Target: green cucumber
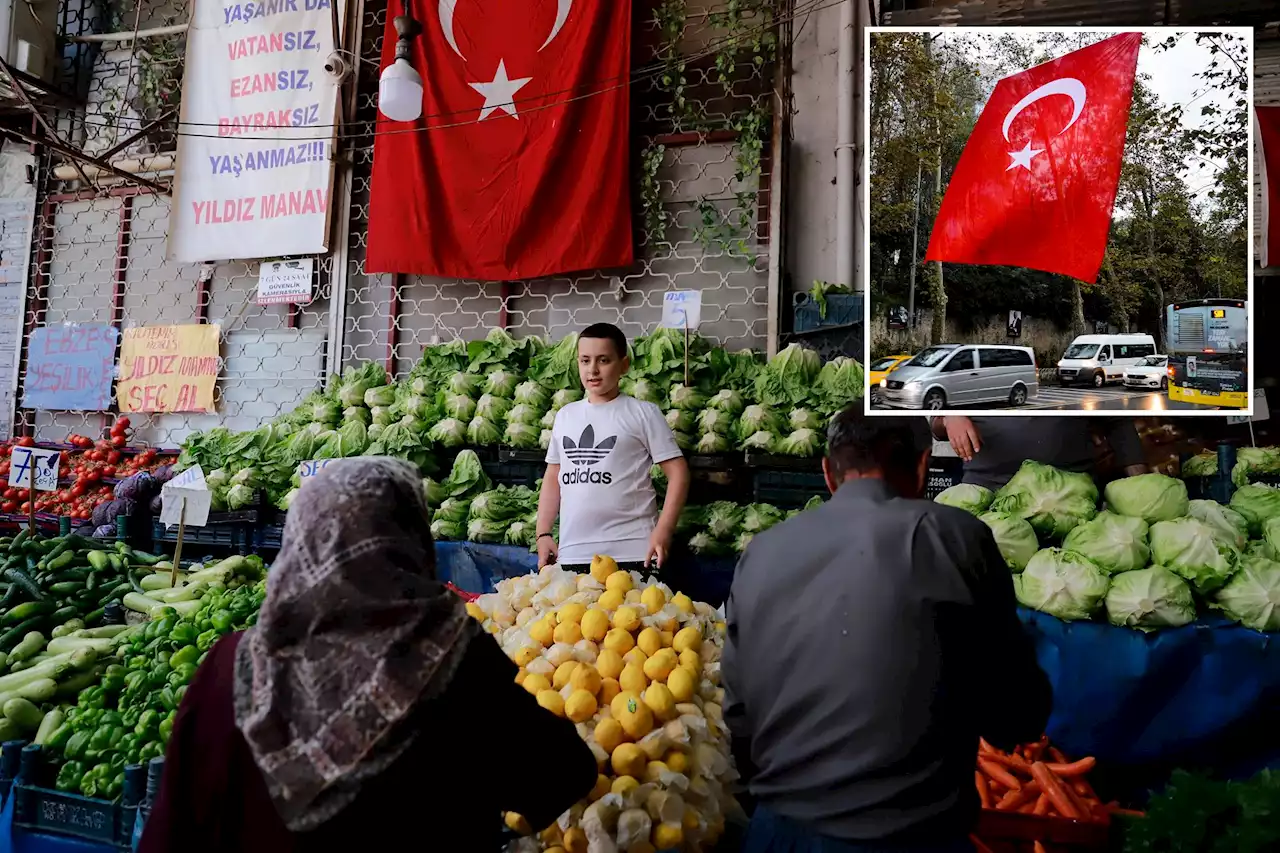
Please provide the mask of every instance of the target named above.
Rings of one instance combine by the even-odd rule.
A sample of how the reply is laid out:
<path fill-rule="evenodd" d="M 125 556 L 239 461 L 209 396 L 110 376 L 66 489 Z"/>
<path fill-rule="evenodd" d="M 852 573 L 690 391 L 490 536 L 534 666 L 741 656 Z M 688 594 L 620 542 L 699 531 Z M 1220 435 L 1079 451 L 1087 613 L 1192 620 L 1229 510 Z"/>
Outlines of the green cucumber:
<path fill-rule="evenodd" d="M 11 628 L 0 636 L 0 652 L 9 652 L 12 661 L 12 650 L 27 634 L 41 625 L 46 621 L 44 616 L 36 616 Z"/>
<path fill-rule="evenodd" d="M 16 586 L 20 586 L 25 594 L 36 601 L 42 601 L 45 597 L 43 592 L 27 573 L 18 568 L 9 568 L 3 572 L 3 576 Z M 11 624 L 7 620 L 4 624 Z M 9 619 L 7 613 L 5 619 Z"/>
<path fill-rule="evenodd" d="M 0 619 L 0 625 L 15 625 L 36 617 L 40 617 L 53 612 L 56 608 L 52 602 L 42 601 L 28 601 L 10 608 Z"/>

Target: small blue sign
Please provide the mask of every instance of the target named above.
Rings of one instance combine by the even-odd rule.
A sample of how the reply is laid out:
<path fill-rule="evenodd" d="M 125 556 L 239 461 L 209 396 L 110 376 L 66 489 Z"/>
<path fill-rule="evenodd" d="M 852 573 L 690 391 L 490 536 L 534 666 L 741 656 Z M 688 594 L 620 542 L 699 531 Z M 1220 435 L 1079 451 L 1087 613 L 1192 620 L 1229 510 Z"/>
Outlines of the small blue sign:
<path fill-rule="evenodd" d="M 22 407 L 33 409 L 71 411 L 103 411 L 111 405 L 118 331 L 114 326 L 93 324 L 40 327 L 32 332 L 28 346 L 26 374 Z"/>

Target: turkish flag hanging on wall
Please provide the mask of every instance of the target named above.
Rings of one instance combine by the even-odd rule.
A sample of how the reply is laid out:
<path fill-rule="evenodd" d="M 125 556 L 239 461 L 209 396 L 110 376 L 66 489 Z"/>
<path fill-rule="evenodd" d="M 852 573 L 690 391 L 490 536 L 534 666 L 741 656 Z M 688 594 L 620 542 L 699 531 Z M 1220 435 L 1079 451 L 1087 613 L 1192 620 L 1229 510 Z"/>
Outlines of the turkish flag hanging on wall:
<path fill-rule="evenodd" d="M 1265 268 L 1275 264 L 1280 265 L 1280 107 L 1272 106 L 1256 108 L 1260 145 L 1258 161 L 1262 187 L 1261 201 L 1258 217 L 1261 238 L 1259 248 L 1259 265 Z"/>
<path fill-rule="evenodd" d="M 419 0 L 411 9 L 425 31 L 413 44 L 412 61 L 425 84 L 423 118 L 409 123 L 394 122 L 379 114 L 374 151 L 366 270 L 497 281 L 543 277 L 567 272 L 629 265 L 634 259 L 629 182 L 629 140 L 630 0 Z M 396 37 L 392 19 L 403 11 L 402 0 L 389 0 L 382 66 L 393 62 Z"/>
<path fill-rule="evenodd" d="M 998 81 L 971 134 L 951 178 L 931 234 L 926 260 L 1024 267 L 1068 275 L 1093 284 L 1103 261 L 1119 179 L 1141 35 L 1127 32 Z"/>

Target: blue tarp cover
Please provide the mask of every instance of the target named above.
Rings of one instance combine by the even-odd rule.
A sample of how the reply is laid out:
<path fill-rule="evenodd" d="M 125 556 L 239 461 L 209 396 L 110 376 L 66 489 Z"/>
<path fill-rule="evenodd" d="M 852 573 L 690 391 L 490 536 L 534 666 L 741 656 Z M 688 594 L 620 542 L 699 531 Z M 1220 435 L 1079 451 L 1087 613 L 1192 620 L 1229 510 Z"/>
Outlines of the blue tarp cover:
<path fill-rule="evenodd" d="M 1280 766 L 1280 635 L 1262 634 L 1213 617 L 1182 628 L 1148 633 L 1091 622 L 1066 623 L 1043 613 L 1020 608 L 1020 616 L 1036 641 L 1038 659 L 1054 686 L 1054 711 L 1047 730 L 1050 737 L 1069 756 L 1093 755 L 1103 762 L 1137 767 L 1168 766 L 1202 767 L 1236 775 L 1247 774 L 1263 766 Z M 536 570 L 536 556 L 516 547 L 439 542 L 437 552 L 441 574 L 465 591 L 491 592 L 496 581 Z M 733 572 L 733 560 L 699 561 L 686 555 L 672 560 L 664 580 L 695 599 L 719 606 L 727 595 Z"/>

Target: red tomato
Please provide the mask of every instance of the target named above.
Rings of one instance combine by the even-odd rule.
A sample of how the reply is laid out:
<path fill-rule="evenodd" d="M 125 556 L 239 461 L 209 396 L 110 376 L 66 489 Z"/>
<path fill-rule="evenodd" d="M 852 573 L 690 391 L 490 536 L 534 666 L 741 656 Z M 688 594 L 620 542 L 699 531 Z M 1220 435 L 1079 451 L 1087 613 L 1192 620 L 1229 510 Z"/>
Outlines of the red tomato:
<path fill-rule="evenodd" d="M 131 424 L 130 418 L 126 416 L 121 416 L 116 421 L 116 425 L 117 425 L 124 429 L 128 429 Z"/>
<path fill-rule="evenodd" d="M 115 465 L 119 463 L 123 455 L 118 451 L 113 450 L 107 454 L 107 458 L 106 461 L 110 464 Z"/>
<path fill-rule="evenodd" d="M 15 513 L 17 511 L 18 505 L 15 501 L 5 501 L 0 507 L 0 511 L 9 514 Z"/>
<path fill-rule="evenodd" d="M 123 435 L 114 435 L 111 440 L 111 445 L 116 448 L 120 448 L 126 446 L 126 437 Z"/>
<path fill-rule="evenodd" d="M 24 436 L 17 441 L 17 445 L 21 447 L 33 447 L 35 444 L 35 439 L 29 436 Z"/>

